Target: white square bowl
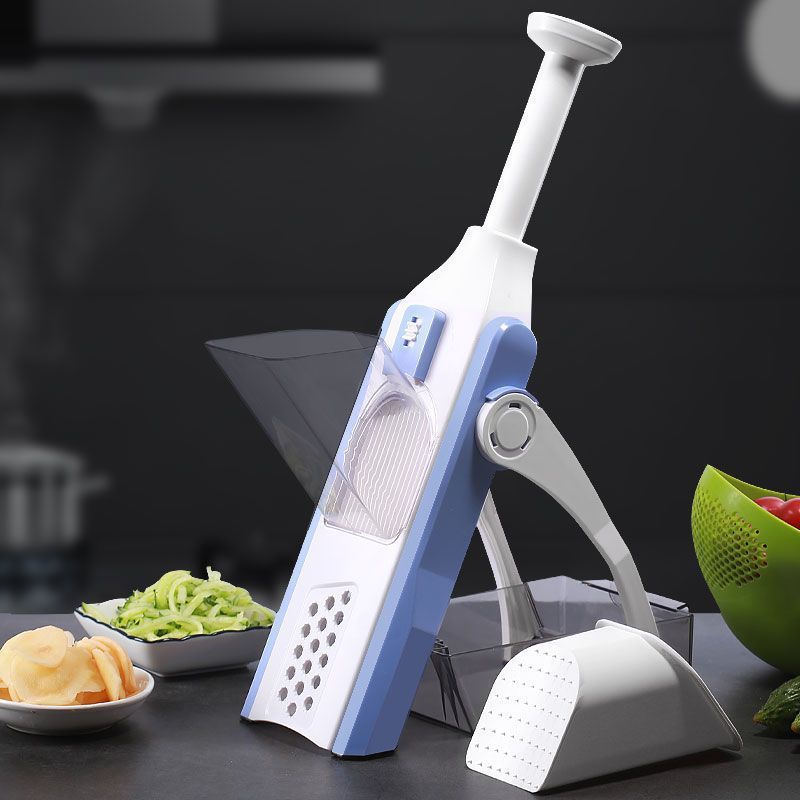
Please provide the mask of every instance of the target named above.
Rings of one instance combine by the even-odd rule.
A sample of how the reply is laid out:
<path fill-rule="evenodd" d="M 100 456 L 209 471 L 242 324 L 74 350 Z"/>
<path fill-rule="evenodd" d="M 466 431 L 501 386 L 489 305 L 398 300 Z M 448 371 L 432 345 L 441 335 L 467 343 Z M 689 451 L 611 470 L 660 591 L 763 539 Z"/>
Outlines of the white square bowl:
<path fill-rule="evenodd" d="M 104 636 L 117 642 L 126 650 L 134 664 L 158 676 L 166 677 L 229 669 L 243 666 L 260 658 L 272 627 L 257 627 L 239 631 L 222 631 L 211 634 L 196 634 L 180 639 L 169 639 L 153 642 L 131 636 L 120 630 L 90 617 L 79 608 L 73 613 L 89 636 Z M 104 615 L 112 618 L 125 599 L 114 599 L 94 604 Z"/>

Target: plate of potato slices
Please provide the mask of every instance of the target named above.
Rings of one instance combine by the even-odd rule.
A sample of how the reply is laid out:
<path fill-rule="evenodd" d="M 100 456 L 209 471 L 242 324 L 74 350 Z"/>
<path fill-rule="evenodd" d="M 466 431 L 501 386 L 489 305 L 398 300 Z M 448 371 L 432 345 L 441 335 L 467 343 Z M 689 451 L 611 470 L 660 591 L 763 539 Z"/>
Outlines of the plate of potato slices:
<path fill-rule="evenodd" d="M 107 728 L 132 714 L 152 692 L 154 680 L 150 674 L 133 666 L 125 649 L 116 642 L 100 635 L 76 641 L 70 632 L 53 626 L 46 626 L 20 633 L 5 642 L 0 650 L 0 720 L 13 729 L 28 733 L 62 735 L 96 732 Z"/>

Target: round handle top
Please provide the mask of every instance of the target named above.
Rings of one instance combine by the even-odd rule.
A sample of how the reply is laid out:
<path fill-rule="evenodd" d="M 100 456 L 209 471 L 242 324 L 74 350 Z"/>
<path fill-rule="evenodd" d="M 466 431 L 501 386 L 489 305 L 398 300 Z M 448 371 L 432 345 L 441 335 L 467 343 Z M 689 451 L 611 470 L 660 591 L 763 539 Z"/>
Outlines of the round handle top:
<path fill-rule="evenodd" d="M 620 41 L 600 31 L 576 21 L 550 13 L 534 12 L 529 16 L 527 32 L 530 38 L 546 52 L 553 52 L 570 58 L 586 66 L 609 63 L 618 55 L 622 46 Z"/>

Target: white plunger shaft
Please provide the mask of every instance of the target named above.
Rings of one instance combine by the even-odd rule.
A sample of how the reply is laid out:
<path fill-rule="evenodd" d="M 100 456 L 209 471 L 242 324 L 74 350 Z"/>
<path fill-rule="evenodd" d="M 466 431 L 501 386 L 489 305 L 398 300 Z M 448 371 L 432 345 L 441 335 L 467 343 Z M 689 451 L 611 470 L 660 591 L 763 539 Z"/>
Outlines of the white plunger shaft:
<path fill-rule="evenodd" d="M 525 232 L 584 70 L 584 64 L 558 53 L 546 52 L 497 187 L 484 224 L 486 228 L 521 240 Z"/>
<path fill-rule="evenodd" d="M 608 35 L 575 21 L 551 14 L 536 12 L 529 16 L 528 36 L 546 52 L 487 215 L 484 228 L 521 240 L 526 229 L 585 67 L 612 62 L 621 49 L 621 43 Z"/>

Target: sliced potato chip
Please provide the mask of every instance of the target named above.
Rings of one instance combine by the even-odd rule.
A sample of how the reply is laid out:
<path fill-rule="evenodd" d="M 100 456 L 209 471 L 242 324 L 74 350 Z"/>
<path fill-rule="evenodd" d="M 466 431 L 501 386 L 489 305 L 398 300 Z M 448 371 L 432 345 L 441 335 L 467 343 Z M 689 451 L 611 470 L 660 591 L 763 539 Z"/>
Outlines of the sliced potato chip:
<path fill-rule="evenodd" d="M 10 649 L 0 649 L 0 680 L 4 686 L 8 687 L 9 683 L 9 673 L 11 661 L 14 655 L 14 651 Z"/>
<path fill-rule="evenodd" d="M 94 670 L 94 680 L 83 688 L 88 692 L 106 691 L 106 685 L 101 676 L 94 658 L 92 656 L 92 662 Z M 94 649 L 97 649 L 98 645 L 92 639 L 84 638 L 75 643 L 75 647 L 83 650 L 91 656 Z"/>
<path fill-rule="evenodd" d="M 126 693 L 131 694 L 135 693 L 138 689 L 135 679 L 131 660 L 124 648 L 116 642 L 104 636 L 94 636 L 91 641 L 97 643 L 111 655 L 112 655 L 118 667 Z"/>
<path fill-rule="evenodd" d="M 14 636 L 0 648 L 0 699 L 44 705 L 79 705 L 100 703 L 125 697 L 129 686 L 131 695 L 138 690 L 134 680 L 132 665 L 125 649 L 103 636 L 97 640 L 85 638 L 76 643 L 71 632 L 47 626 Z"/>
<path fill-rule="evenodd" d="M 81 688 L 85 692 L 99 692 L 105 690 L 105 684 L 93 659 L 89 652 L 91 666 L 90 675 L 85 680 Z"/>
<path fill-rule="evenodd" d="M 102 691 L 82 692 L 78 693 L 74 702 L 75 705 L 82 705 L 95 704 L 105 702 L 109 699 L 106 691 L 103 689 Z"/>
<path fill-rule="evenodd" d="M 74 647 L 79 648 L 84 651 L 89 655 L 91 662 L 91 676 L 83 686 L 83 691 L 88 693 L 101 692 L 105 692 L 105 684 L 102 679 L 91 655 L 92 649 L 90 639 L 84 638 L 75 643 Z"/>
<path fill-rule="evenodd" d="M 72 647 L 67 648 L 62 662 L 56 667 L 47 667 L 29 660 L 22 653 L 16 652 L 12 659 L 7 681 L 12 697 L 15 691 L 23 702 L 47 705 L 68 705 L 74 701 L 78 693 L 98 686 L 97 673 L 94 668 L 91 655 L 82 649 Z"/>
<path fill-rule="evenodd" d="M 104 650 L 98 647 L 92 650 L 92 656 L 97 667 L 99 673 L 105 685 L 109 700 L 117 700 L 124 696 L 124 689 L 122 679 L 115 660 Z"/>
<path fill-rule="evenodd" d="M 53 626 L 46 626 L 37 629 L 23 632 L 9 639 L 3 646 L 3 651 L 12 651 L 22 655 L 29 661 L 42 666 L 52 668 L 61 664 L 69 645 L 68 639 L 65 631 Z"/>

